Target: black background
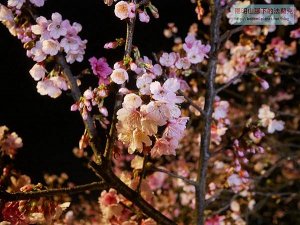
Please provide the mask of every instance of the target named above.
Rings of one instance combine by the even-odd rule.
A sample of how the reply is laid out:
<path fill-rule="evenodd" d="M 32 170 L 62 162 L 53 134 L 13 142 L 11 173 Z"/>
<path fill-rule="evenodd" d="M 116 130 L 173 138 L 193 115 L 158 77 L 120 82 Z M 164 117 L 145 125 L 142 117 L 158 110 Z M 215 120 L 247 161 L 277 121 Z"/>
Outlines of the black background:
<path fill-rule="evenodd" d="M 22 137 L 24 146 L 19 152 L 16 158 L 16 167 L 33 178 L 33 182 L 43 182 L 43 173 L 58 173 L 65 172 L 70 175 L 70 180 L 80 183 L 85 182 L 93 178 L 88 170 L 83 167 L 82 162 L 73 155 L 72 150 L 77 144 L 83 132 L 83 127 L 80 115 L 76 112 L 71 112 L 70 107 L 72 100 L 69 96 L 63 95 L 54 101 L 49 97 L 39 95 L 36 90 L 36 83 L 31 77 L 28 72 L 34 64 L 32 60 L 26 57 L 26 53 L 18 39 L 10 35 L 7 29 L 1 23 L 0 31 L 0 125 L 5 125 Z M 119 37 L 125 37 L 126 23 L 115 17 L 113 12 L 114 8 L 105 6 L 101 0 L 76 1 L 72 0 L 47 0 L 45 6 L 37 11 L 42 15 L 50 19 L 51 13 L 58 12 L 62 14 L 63 18 L 82 24 L 83 30 L 80 35 L 84 39 L 88 40 L 84 63 L 74 63 L 71 68 L 75 74 L 89 66 L 88 59 L 93 56 L 100 57 L 107 57 L 111 65 L 122 58 L 122 52 L 104 50 L 102 45 Z M 151 56 L 151 52 L 157 52 L 163 49 L 169 51 L 173 42 L 163 37 L 163 30 L 169 22 L 176 22 L 182 38 L 187 33 L 189 25 L 196 21 L 196 15 L 194 11 L 195 5 L 191 4 L 189 0 L 152 0 L 159 10 L 161 18 L 157 20 L 152 17 L 149 24 L 137 22 L 134 40 L 134 44 L 138 46 L 143 55 Z M 0 1 L 3 5 L 7 1 Z"/>

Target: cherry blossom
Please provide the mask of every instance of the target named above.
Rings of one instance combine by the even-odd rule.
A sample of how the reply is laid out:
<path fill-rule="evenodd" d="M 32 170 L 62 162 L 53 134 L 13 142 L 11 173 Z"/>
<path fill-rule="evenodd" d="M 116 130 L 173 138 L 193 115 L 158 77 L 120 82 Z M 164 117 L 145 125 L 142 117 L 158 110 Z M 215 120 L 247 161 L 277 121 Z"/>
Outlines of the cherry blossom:
<path fill-rule="evenodd" d="M 94 75 L 98 76 L 99 80 L 99 84 L 108 84 L 109 82 L 108 76 L 112 73 L 112 69 L 109 67 L 108 63 L 107 63 L 105 58 L 96 59 L 96 57 L 93 57 L 89 59 L 89 61 L 91 65 Z"/>
<path fill-rule="evenodd" d="M 111 77 L 112 81 L 116 83 L 117 84 L 122 84 L 129 79 L 127 71 L 121 68 L 120 68 L 113 70 L 113 71 L 110 77 Z"/>

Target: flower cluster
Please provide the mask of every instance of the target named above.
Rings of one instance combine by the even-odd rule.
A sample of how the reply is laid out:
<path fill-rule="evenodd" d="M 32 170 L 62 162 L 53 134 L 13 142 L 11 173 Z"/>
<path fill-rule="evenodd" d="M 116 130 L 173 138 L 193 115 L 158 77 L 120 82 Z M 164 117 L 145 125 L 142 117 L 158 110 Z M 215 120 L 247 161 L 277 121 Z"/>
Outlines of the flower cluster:
<path fill-rule="evenodd" d="M 7 224 L 43 224 L 48 225 L 53 224 L 54 220 L 58 219 L 61 215 L 64 210 L 70 206 L 70 202 L 66 202 L 62 204 L 58 204 L 53 201 L 42 198 L 38 198 L 40 199 L 26 200 L 14 201 L 5 203 L 5 207 L 3 208 L 2 213 L 3 218 Z M 41 185 L 35 185 L 30 184 L 23 186 L 19 191 L 24 192 L 36 191 L 41 190 Z"/>
<path fill-rule="evenodd" d="M 260 109 L 259 110 L 258 118 L 260 119 L 259 122 L 262 127 L 267 127 L 268 134 L 269 133 L 273 133 L 276 131 L 282 131 L 284 128 L 284 123 L 283 121 L 274 119 L 275 115 L 275 113 L 270 110 L 270 106 L 266 105 L 262 105 Z"/>
<path fill-rule="evenodd" d="M 40 38 L 36 40 L 35 46 L 32 49 L 28 50 L 27 55 L 37 62 L 41 62 L 47 58 L 47 56 L 55 56 L 63 49 L 66 54 L 66 59 L 68 63 L 73 63 L 76 61 L 81 62 L 83 59 L 83 54 L 84 56 L 87 41 L 80 38 L 77 34 L 83 29 L 79 23 L 74 23 L 71 25 L 69 20 L 63 20 L 61 15 L 58 13 L 53 13 L 50 20 L 48 20 L 42 16 L 37 18 L 36 21 L 37 24 L 31 26 L 32 33 Z"/>
<path fill-rule="evenodd" d="M 241 44 L 234 46 L 233 42 L 227 41 L 226 45 L 225 46 L 230 52 L 230 56 L 229 60 L 225 52 L 220 52 L 218 56 L 219 62 L 217 66 L 217 73 L 216 82 L 219 83 L 226 83 L 228 82 L 240 74 L 245 72 L 246 68 L 252 63 L 258 61 L 259 59 L 257 58 L 259 51 L 255 49 L 254 50 L 255 46 L 250 44 L 245 45 L 241 45 Z"/>
<path fill-rule="evenodd" d="M 37 81 L 39 81 L 37 85 L 37 91 L 42 95 L 48 95 L 53 98 L 56 98 L 61 95 L 62 91 L 66 91 L 68 87 L 66 80 L 59 69 L 54 69 L 48 73 L 46 68 L 49 61 L 48 59 L 51 59 L 62 52 L 66 52 L 66 59 L 67 63 L 82 62 L 85 51 L 87 41 L 80 38 L 78 34 L 82 29 L 81 25 L 77 23 L 70 24 L 70 20 L 63 20 L 61 15 L 58 13 L 53 13 L 50 20 L 48 20 L 44 17 L 41 16 L 35 19 L 37 24 L 32 25 L 24 14 L 24 20 L 27 22 L 14 22 L 16 21 L 24 21 L 19 17 L 23 16 L 22 11 L 24 6 L 25 0 L 8 0 L 8 7 L 0 4 L 0 21 L 6 25 L 12 34 L 18 37 L 24 45 L 27 50 L 27 56 L 33 59 L 36 63 L 30 71 L 30 75 Z M 44 5 L 44 0 L 30 0 L 30 3 L 34 6 L 40 7 Z M 18 20 L 14 19 L 18 17 Z"/>
<path fill-rule="evenodd" d="M 119 140 L 128 145 L 128 152 L 131 154 L 137 151 L 142 152 L 154 145 L 151 150 L 151 157 L 158 157 L 162 155 L 176 155 L 175 150 L 178 146 L 178 142 L 182 137 L 188 118 L 186 117 L 181 117 L 181 112 L 178 106 L 178 104 L 183 102 L 183 98 L 175 93 L 179 90 L 180 84 L 178 80 L 174 78 L 167 79 L 162 86 L 158 81 L 154 81 L 150 74 L 145 74 L 137 79 L 137 85 L 143 94 L 151 97 L 149 104 L 143 104 L 143 100 L 139 95 L 132 93 L 127 94 L 124 99 L 122 106 L 123 106 L 117 113 L 118 122 L 117 127 Z M 158 133 L 158 127 L 164 127 L 164 130 L 160 136 Z M 155 137 L 156 141 L 153 145 L 152 137 Z"/>
<path fill-rule="evenodd" d="M 127 201 L 123 196 L 119 195 L 113 188 L 108 191 L 102 191 L 101 195 L 99 198 L 99 203 L 102 215 L 101 220 L 102 224 L 109 224 L 132 225 L 158 225 L 154 220 L 150 218 L 146 219 L 142 219 L 135 216 L 129 208 L 131 205 L 131 203 Z M 141 194 L 145 197 L 146 191 L 149 197 L 152 196 L 151 191 L 147 185 L 146 187 L 144 182 L 142 186 Z M 124 180 L 130 177 L 122 175 Z M 133 182 L 129 181 L 131 184 L 128 186 L 132 186 Z M 137 184 L 135 181 L 135 185 Z"/>
<path fill-rule="evenodd" d="M 196 40 L 196 39 L 194 35 L 189 35 L 185 38 L 185 42 L 183 45 L 184 53 L 184 57 L 181 57 L 179 53 L 171 52 L 173 53 L 163 53 L 159 60 L 159 61 L 162 66 L 186 70 L 190 68 L 192 63 L 193 64 L 197 64 L 201 62 L 206 58 L 208 58 L 207 54 L 210 50 L 210 45 L 204 45 L 200 40 Z"/>
<path fill-rule="evenodd" d="M 2 154 L 7 155 L 12 158 L 16 155 L 17 151 L 17 150 L 23 146 L 22 139 L 14 132 L 10 133 L 8 128 L 5 126 L 0 126 L 0 149 Z"/>

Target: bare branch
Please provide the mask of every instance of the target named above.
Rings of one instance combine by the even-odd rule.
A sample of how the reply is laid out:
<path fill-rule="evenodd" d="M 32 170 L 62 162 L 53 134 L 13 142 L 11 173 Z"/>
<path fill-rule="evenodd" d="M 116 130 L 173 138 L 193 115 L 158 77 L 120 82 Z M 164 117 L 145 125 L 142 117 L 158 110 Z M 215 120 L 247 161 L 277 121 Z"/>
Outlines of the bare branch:
<path fill-rule="evenodd" d="M 94 182 L 92 183 L 86 184 L 73 187 L 69 188 L 62 188 L 45 190 L 30 192 L 19 192 L 11 193 L 4 191 L 0 192 L 0 199 L 6 200 L 7 201 L 11 201 L 24 200 L 43 197 L 48 197 L 69 194 L 69 195 L 81 193 L 86 191 L 99 190 L 103 190 L 108 189 L 109 186 L 104 182 Z"/>
<path fill-rule="evenodd" d="M 242 31 L 245 26 L 243 25 L 241 26 L 240 26 L 230 30 L 227 30 L 225 33 L 221 35 L 219 42 L 220 43 L 229 39 L 232 35 L 241 31 Z"/>
<path fill-rule="evenodd" d="M 195 186 L 199 185 L 198 184 L 198 183 L 185 177 L 171 172 L 163 169 L 152 166 L 151 167 L 150 165 L 149 170 L 153 171 L 160 172 L 167 174 L 172 177 L 175 178 L 180 179 L 187 183 L 188 184 Z"/>
<path fill-rule="evenodd" d="M 202 108 L 195 103 L 194 103 L 192 99 L 188 97 L 189 96 L 185 94 L 182 90 L 178 90 L 178 93 L 184 97 L 188 102 L 188 103 L 201 113 L 201 115 L 204 115 L 205 117 L 205 113 Z"/>
<path fill-rule="evenodd" d="M 60 54 L 56 56 L 56 61 L 62 68 L 65 76 L 68 81 L 69 84 L 71 89 L 71 93 L 73 98 L 75 102 L 79 101 L 82 95 L 78 86 L 76 78 L 73 75 L 71 71 L 70 67 L 67 63 L 64 56 Z M 86 120 L 83 120 L 86 129 L 89 135 L 90 141 L 90 145 L 96 157 L 97 164 L 98 162 L 99 164 L 102 160 L 101 155 L 101 148 L 98 135 L 96 128 L 94 124 L 94 121 L 92 117 L 88 112 Z"/>
<path fill-rule="evenodd" d="M 223 90 L 227 88 L 236 81 L 240 79 L 244 74 L 245 73 L 240 73 L 239 75 L 235 77 L 230 80 L 225 84 L 221 86 L 217 89 L 216 90 L 216 94 L 217 94 Z"/>

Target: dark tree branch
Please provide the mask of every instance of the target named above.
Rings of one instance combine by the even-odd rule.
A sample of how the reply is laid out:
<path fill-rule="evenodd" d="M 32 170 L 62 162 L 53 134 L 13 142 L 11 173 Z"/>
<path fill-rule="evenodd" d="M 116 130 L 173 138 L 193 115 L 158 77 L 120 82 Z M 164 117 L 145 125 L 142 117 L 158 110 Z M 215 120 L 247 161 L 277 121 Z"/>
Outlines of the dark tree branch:
<path fill-rule="evenodd" d="M 200 156 L 198 167 L 197 181 L 199 184 L 196 189 L 196 211 L 197 225 L 204 225 L 205 218 L 204 217 L 205 204 L 206 184 L 206 179 L 208 163 L 210 156 L 209 150 L 210 146 L 211 136 L 211 127 L 212 119 L 213 107 L 215 96 L 215 86 L 214 82 L 216 73 L 217 61 L 217 55 L 219 47 L 220 29 L 220 25 L 223 11 L 220 7 L 220 0 L 210 0 L 210 7 L 212 15 L 212 21 L 210 29 L 210 41 L 211 49 L 209 55 L 208 69 L 206 79 L 206 90 L 204 110 L 205 114 L 204 121 L 204 125 L 203 129 L 201 133 Z"/>
<path fill-rule="evenodd" d="M 228 30 L 223 34 L 221 36 L 219 42 L 220 43 L 227 40 L 234 34 L 239 32 L 243 30 L 245 26 L 243 25 L 241 26 L 240 26 L 230 30 Z"/>
<path fill-rule="evenodd" d="M 87 120 L 83 120 L 84 124 L 89 136 L 90 140 L 90 145 L 96 158 L 96 163 L 101 163 L 102 159 L 101 148 L 97 130 L 94 124 L 94 121 L 91 115 L 88 112 L 87 116 Z M 67 63 L 64 56 L 60 54 L 56 56 L 56 62 L 62 67 L 63 71 L 64 74 L 70 86 L 72 96 L 75 102 L 79 101 L 81 97 L 82 97 L 81 92 L 78 86 L 76 78 L 74 77 L 71 71 L 70 67 Z"/>
<path fill-rule="evenodd" d="M 69 195 L 81 193 L 86 191 L 99 190 L 104 190 L 109 188 L 109 187 L 106 183 L 102 182 L 93 182 L 93 183 L 81 185 L 69 188 L 61 188 L 55 189 L 43 190 L 31 192 L 20 192 L 10 193 L 5 191 L 1 191 L 0 194 L 0 199 L 8 201 L 12 201 L 25 200 L 43 197 L 48 197 L 69 194 Z"/>
<path fill-rule="evenodd" d="M 147 170 L 149 170 L 157 172 L 161 172 L 166 174 L 174 178 L 180 179 L 187 183 L 188 184 L 195 186 L 198 186 L 198 183 L 185 177 L 171 172 L 164 169 L 158 168 L 153 166 L 149 166 L 151 167 Z"/>
<path fill-rule="evenodd" d="M 201 113 L 201 115 L 205 116 L 205 113 L 201 107 L 195 103 L 194 103 L 192 99 L 188 97 L 189 96 L 185 94 L 182 90 L 178 90 L 178 93 L 184 97 L 191 106 L 192 106 Z"/>

